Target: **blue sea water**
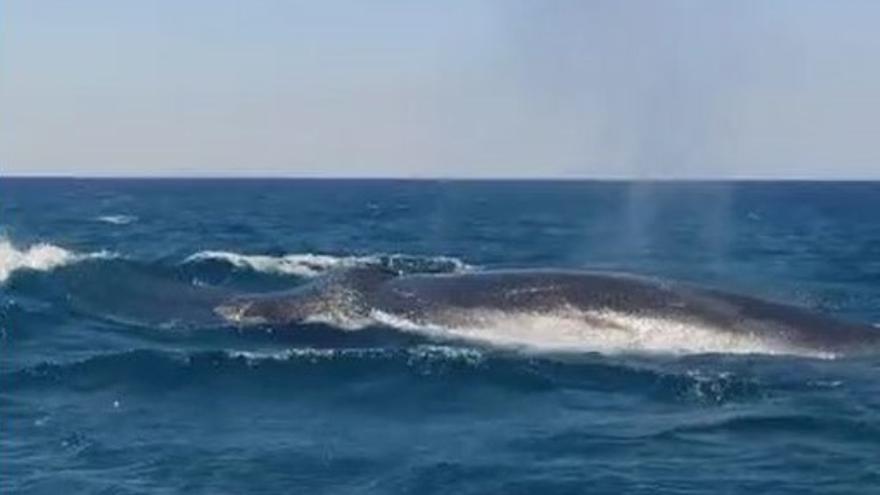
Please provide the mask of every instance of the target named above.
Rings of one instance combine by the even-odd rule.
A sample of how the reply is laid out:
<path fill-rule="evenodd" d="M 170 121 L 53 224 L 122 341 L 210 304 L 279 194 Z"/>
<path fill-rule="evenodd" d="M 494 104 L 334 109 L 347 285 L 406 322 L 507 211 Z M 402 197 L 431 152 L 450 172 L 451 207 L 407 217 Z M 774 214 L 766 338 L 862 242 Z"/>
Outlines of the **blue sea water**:
<path fill-rule="evenodd" d="M 873 324 L 880 321 L 880 183 L 867 183 L 330 181 L 320 180 L 122 180 L 0 179 L 0 493 L 647 493 L 880 493 L 880 356 L 826 358 L 768 352 L 726 352 L 722 342 L 697 342 L 686 334 L 670 334 L 644 353 L 633 340 L 580 342 L 561 351 L 547 346 L 562 330 L 551 321 L 512 321 L 472 340 L 389 322 L 244 328 L 216 321 L 213 306 L 229 294 L 284 290 L 345 267 L 380 264 L 406 273 L 554 267 L 623 271 L 691 282 L 797 305 L 840 318 Z M 492 340 L 508 331 L 520 338 L 514 343 Z"/>

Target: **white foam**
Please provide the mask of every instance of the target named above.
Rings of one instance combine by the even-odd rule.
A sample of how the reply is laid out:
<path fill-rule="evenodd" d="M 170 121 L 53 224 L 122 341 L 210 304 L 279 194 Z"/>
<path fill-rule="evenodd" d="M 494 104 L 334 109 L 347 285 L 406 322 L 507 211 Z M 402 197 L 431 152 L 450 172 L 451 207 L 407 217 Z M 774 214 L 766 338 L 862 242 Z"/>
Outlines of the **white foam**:
<path fill-rule="evenodd" d="M 209 260 L 226 262 L 240 269 L 246 269 L 264 273 L 280 275 L 289 275 L 308 278 L 318 276 L 330 270 L 339 269 L 372 266 L 387 266 L 390 262 L 392 266 L 397 260 L 406 260 L 411 259 L 422 260 L 427 264 L 443 264 L 448 265 L 456 272 L 469 270 L 471 267 L 458 259 L 444 256 L 419 258 L 402 255 L 338 256 L 308 253 L 296 253 L 279 256 L 242 254 L 228 251 L 200 251 L 185 259 L 183 263 L 192 263 Z"/>
<path fill-rule="evenodd" d="M 249 351 L 229 350 L 225 352 L 228 357 L 235 359 L 244 359 L 250 364 L 255 364 L 262 361 L 283 361 L 298 358 L 306 358 L 314 360 L 327 360 L 336 357 L 342 351 L 335 349 L 305 348 L 295 348 L 278 351 Z"/>
<path fill-rule="evenodd" d="M 331 269 L 364 265 L 374 262 L 372 257 L 339 257 L 315 254 L 291 254 L 280 256 L 256 255 L 247 255 L 224 251 L 202 251 L 192 255 L 186 259 L 184 263 L 189 263 L 207 260 L 215 260 L 224 261 L 240 269 L 248 269 L 263 273 L 286 275 L 292 275 L 302 277 L 313 277 Z"/>
<path fill-rule="evenodd" d="M 459 361 L 474 365 L 480 364 L 484 360 L 484 355 L 481 351 L 474 349 L 436 345 L 420 345 L 415 347 L 398 351 L 386 348 L 315 348 L 311 347 L 261 351 L 231 350 L 224 351 L 227 356 L 234 359 L 243 359 L 249 364 L 256 364 L 266 361 L 304 360 L 314 362 L 348 358 L 367 359 L 388 359 L 393 357 L 399 352 L 403 352 L 407 358 L 408 364 L 414 364 L 420 362 L 445 361 Z"/>
<path fill-rule="evenodd" d="M 5 239 L 0 239 L 0 284 L 5 282 L 18 270 L 45 271 L 50 271 L 60 267 L 90 259 L 111 258 L 116 256 L 105 251 L 81 254 L 47 243 L 41 243 L 30 246 L 22 250 L 17 249 L 11 242 Z"/>
<path fill-rule="evenodd" d="M 115 225 L 126 225 L 134 222 L 138 220 L 137 216 L 127 215 L 106 215 L 97 217 L 98 221 Z"/>

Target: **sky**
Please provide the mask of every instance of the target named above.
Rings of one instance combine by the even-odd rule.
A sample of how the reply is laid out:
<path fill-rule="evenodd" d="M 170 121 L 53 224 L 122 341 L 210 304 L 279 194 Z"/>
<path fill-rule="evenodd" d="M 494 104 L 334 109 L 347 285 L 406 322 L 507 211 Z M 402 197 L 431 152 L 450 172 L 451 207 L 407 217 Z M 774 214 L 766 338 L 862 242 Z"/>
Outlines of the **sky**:
<path fill-rule="evenodd" d="M 143 176 L 220 176 L 606 178 L 741 178 L 880 179 L 880 3 L 875 0 L 691 0 L 452 0 L 436 1 L 154 0 L 4 0 L 0 5 L 0 175 Z"/>

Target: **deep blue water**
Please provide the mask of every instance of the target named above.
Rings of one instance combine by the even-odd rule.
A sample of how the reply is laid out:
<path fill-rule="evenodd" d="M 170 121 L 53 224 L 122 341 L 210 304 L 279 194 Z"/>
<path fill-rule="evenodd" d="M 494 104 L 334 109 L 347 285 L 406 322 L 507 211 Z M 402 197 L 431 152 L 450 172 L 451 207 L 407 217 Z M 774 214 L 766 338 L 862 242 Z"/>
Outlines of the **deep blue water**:
<path fill-rule="evenodd" d="M 550 324 L 522 346 L 463 341 L 391 325 L 242 328 L 216 321 L 213 305 L 230 294 L 288 289 L 334 269 L 368 264 L 390 265 L 405 272 L 441 272 L 519 267 L 559 267 L 625 271 L 687 281 L 802 306 L 837 317 L 868 323 L 880 322 L 880 183 L 674 183 L 207 180 L 48 180 L 0 179 L 0 420 L 0 493 L 736 493 L 878 493 L 880 489 L 880 357 L 818 359 L 804 356 L 687 352 L 689 342 L 669 342 L 670 352 L 642 353 L 596 348 L 591 341 L 562 353 L 543 348 L 540 335 L 559 331 Z"/>

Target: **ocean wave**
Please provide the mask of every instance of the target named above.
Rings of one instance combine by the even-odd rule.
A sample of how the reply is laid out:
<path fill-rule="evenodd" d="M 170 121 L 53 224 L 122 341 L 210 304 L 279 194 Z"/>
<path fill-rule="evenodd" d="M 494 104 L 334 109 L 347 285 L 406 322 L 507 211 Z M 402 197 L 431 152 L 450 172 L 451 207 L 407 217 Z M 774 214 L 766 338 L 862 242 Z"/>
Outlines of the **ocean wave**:
<path fill-rule="evenodd" d="M 35 244 L 23 249 L 16 248 L 9 240 L 3 239 L 0 243 L 0 284 L 4 283 L 17 271 L 50 271 L 60 267 L 88 260 L 99 259 L 108 259 L 117 257 L 112 253 L 105 251 L 86 253 L 77 253 L 49 243 L 43 243 Z"/>
<path fill-rule="evenodd" d="M 116 225 L 125 225 L 136 222 L 138 219 L 138 217 L 131 215 L 120 214 L 118 215 L 106 215 L 97 217 L 96 220 L 100 222 Z"/>
<path fill-rule="evenodd" d="M 0 383 L 4 390 L 52 386 L 69 386 L 84 390 L 95 390 L 119 384 L 156 389 L 176 388 L 193 382 L 199 386 L 205 385 L 204 380 L 224 380 L 231 376 L 243 376 L 255 372 L 278 377 L 288 383 L 307 376 L 302 373 L 291 374 L 290 370 L 313 370 L 313 375 L 331 381 L 338 378 L 337 374 L 353 372 L 358 376 L 374 373 L 396 373 L 400 370 L 409 370 L 418 375 L 433 374 L 454 369 L 478 371 L 486 358 L 480 350 L 441 346 L 426 345 L 407 348 L 368 347 L 356 348 L 330 348 L 308 347 L 277 350 L 206 350 L 189 352 L 151 349 L 139 349 L 101 354 L 66 362 L 43 362 L 17 370 L 0 374 Z"/>
<path fill-rule="evenodd" d="M 198 252 L 184 259 L 184 264 L 195 264 L 205 262 L 219 262 L 226 263 L 238 269 L 248 270 L 275 275 L 288 275 L 306 278 L 316 277 L 328 271 L 339 269 L 376 266 L 404 273 L 441 272 L 461 272 L 471 270 L 472 266 L 454 257 L 440 256 L 419 256 L 399 254 L 380 254 L 361 256 L 339 256 L 309 253 L 295 253 L 278 256 L 239 253 L 227 251 L 209 251 Z"/>
<path fill-rule="evenodd" d="M 472 387 L 477 381 L 490 386 L 531 393 L 562 388 L 590 390 L 596 392 L 645 394 L 663 402 L 692 402 L 717 405 L 733 401 L 748 401 L 764 396 L 768 387 L 774 386 L 734 372 L 713 370 L 670 369 L 667 362 L 635 362 L 599 357 L 568 358 L 560 356 L 541 357 L 460 346 L 424 344 L 405 348 L 373 347 L 339 348 L 302 347 L 286 349 L 181 351 L 142 349 L 107 353 L 66 362 L 45 362 L 0 374 L 0 383 L 6 391 L 62 387 L 83 391 L 124 390 L 146 392 L 195 387 L 220 387 L 228 393 L 270 393 L 275 397 L 292 393 L 299 397 L 305 390 L 320 391 L 371 382 L 371 393 L 384 394 L 389 400 L 408 394 L 427 394 L 425 385 Z M 401 374 L 415 380 L 402 389 L 398 387 Z M 327 383 L 328 388 L 315 386 L 316 381 Z M 374 386 L 387 382 L 390 387 L 379 389 Z M 298 382 L 307 383 L 308 387 L 297 387 Z"/>

